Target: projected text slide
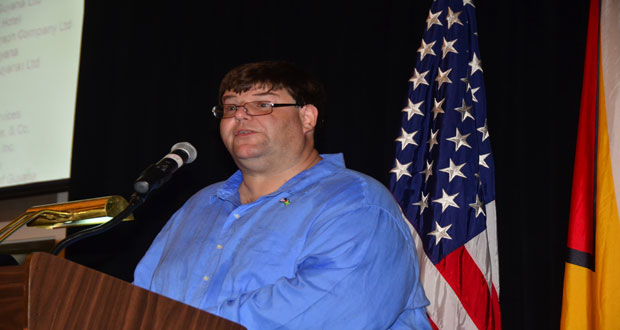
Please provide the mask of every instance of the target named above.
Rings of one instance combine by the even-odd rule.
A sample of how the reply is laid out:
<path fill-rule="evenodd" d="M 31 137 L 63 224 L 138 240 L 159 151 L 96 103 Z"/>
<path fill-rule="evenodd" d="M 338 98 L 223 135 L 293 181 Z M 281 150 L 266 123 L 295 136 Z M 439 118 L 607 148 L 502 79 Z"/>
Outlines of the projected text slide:
<path fill-rule="evenodd" d="M 67 0 L 60 1 L 48 0 L 0 0 L 0 188 L 4 187 L 69 178 L 77 85 L 83 17 L 83 1 Z"/>

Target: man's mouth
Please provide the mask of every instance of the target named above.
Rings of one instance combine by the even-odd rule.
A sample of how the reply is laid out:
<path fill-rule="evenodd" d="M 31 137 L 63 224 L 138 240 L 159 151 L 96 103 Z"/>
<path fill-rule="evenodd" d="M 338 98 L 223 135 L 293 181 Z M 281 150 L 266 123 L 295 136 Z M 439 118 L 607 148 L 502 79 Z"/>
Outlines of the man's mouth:
<path fill-rule="evenodd" d="M 242 136 L 254 133 L 252 130 L 239 130 L 235 132 L 235 136 Z"/>

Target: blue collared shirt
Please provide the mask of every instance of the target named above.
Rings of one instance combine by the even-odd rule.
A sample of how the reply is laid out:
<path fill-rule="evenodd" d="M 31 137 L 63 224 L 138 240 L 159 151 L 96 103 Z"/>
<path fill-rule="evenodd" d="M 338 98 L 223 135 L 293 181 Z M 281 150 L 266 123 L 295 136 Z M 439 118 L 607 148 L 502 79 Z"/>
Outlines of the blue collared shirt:
<path fill-rule="evenodd" d="M 135 270 L 134 284 L 239 323 L 250 329 L 430 329 L 425 309 L 428 303 L 419 280 L 419 267 L 413 241 L 396 202 L 384 186 L 368 176 L 345 168 L 342 155 L 323 155 L 322 161 L 291 179 L 276 191 L 247 204 L 241 204 L 238 190 L 243 175 L 238 171 L 226 181 L 211 185 L 198 192 L 173 216 L 158 235 Z"/>

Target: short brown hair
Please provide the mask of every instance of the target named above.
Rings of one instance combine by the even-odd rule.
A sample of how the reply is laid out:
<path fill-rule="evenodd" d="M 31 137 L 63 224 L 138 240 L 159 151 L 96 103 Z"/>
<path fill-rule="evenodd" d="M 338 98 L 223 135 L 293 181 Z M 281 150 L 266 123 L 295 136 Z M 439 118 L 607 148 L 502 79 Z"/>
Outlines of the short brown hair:
<path fill-rule="evenodd" d="M 322 84 L 315 79 L 313 75 L 292 63 L 283 61 L 266 61 L 244 64 L 233 69 L 226 74 L 220 85 L 218 97 L 218 101 L 221 103 L 223 94 L 227 91 L 232 91 L 236 93 L 243 93 L 255 87 L 262 87 L 272 90 L 277 90 L 282 89 L 286 90 L 297 103 L 304 105 L 313 104 L 319 111 L 319 124 L 321 121 L 321 114 L 325 105 L 325 90 Z"/>

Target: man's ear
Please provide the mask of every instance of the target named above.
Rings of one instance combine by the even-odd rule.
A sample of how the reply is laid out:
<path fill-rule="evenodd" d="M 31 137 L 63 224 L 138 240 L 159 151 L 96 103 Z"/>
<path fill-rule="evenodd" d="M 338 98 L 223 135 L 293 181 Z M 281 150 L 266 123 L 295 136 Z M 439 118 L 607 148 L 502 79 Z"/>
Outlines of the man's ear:
<path fill-rule="evenodd" d="M 313 104 L 309 104 L 304 106 L 300 110 L 300 116 L 304 133 L 314 130 L 316 126 L 318 118 L 318 110 Z"/>

